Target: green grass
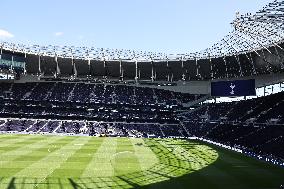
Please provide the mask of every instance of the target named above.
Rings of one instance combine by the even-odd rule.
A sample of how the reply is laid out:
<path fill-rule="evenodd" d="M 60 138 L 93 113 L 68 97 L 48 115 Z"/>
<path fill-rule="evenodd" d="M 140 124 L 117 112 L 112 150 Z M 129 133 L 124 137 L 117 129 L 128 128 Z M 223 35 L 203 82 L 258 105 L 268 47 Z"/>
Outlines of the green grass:
<path fill-rule="evenodd" d="M 219 188 L 246 189 L 268 189 L 277 188 L 284 183 L 284 169 L 246 157 L 240 154 L 195 141 L 168 139 L 144 139 L 122 138 L 108 138 L 57 136 L 23 135 L 0 135 L 0 188 L 17 189 L 41 188 L 50 189 L 57 189 L 108 188 L 167 188 L 171 189 L 184 188 L 194 188 L 215 189 Z"/>

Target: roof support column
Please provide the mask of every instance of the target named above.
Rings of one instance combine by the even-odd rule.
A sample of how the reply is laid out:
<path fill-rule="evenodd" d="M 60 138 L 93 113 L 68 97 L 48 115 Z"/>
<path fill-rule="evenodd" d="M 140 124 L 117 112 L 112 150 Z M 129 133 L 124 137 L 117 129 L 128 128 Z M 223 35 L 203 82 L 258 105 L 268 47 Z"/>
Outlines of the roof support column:
<path fill-rule="evenodd" d="M 73 71 L 72 75 L 74 79 L 77 78 L 77 71 L 76 66 L 74 61 L 74 57 L 72 49 L 70 49 L 72 55 L 71 58 L 71 63 L 73 67 Z"/>
<path fill-rule="evenodd" d="M 38 54 L 38 68 L 39 76 L 41 73 L 41 63 L 40 54 Z"/>
<path fill-rule="evenodd" d="M 152 69 L 151 67 L 152 71 L 151 69 L 152 73 L 150 74 L 152 74 L 151 79 L 152 82 L 154 82 L 154 64 L 152 59 L 151 63 Z"/>
<path fill-rule="evenodd" d="M 135 82 L 138 83 L 138 63 L 136 59 L 135 61 L 135 72 L 136 70 L 135 77 Z"/>
<path fill-rule="evenodd" d="M 170 70 L 169 66 L 168 57 L 167 58 L 167 68 L 168 72 L 167 79 L 168 83 L 170 80 L 170 74 L 169 70 Z"/>
<path fill-rule="evenodd" d="M 183 74 L 182 75 L 182 80 L 185 84 L 186 78 L 186 70 L 184 70 L 184 62 L 183 57 L 181 57 L 182 65 Z"/>
<path fill-rule="evenodd" d="M 91 61 L 89 57 L 88 58 L 88 77 L 91 77 Z"/>
<path fill-rule="evenodd" d="M 55 54 L 56 70 L 55 77 L 56 79 L 60 74 L 60 67 L 59 66 L 57 54 Z"/>
<path fill-rule="evenodd" d="M 122 61 L 123 60 L 119 59 L 120 73 L 120 81 L 123 81 L 123 74 Z"/>
<path fill-rule="evenodd" d="M 88 65 L 88 73 L 87 78 L 89 79 L 91 76 L 91 61 L 89 53 L 89 52 L 88 48 L 86 51 L 87 55 Z"/>
<path fill-rule="evenodd" d="M 210 79 L 213 79 L 213 71 L 212 62 L 210 54 L 210 52 L 208 52 L 208 55 L 210 67 Z"/>
<path fill-rule="evenodd" d="M 199 75 L 199 70 L 197 57 L 195 57 L 196 71 L 196 76 L 198 79 Z"/>
<path fill-rule="evenodd" d="M 26 63 L 27 62 L 25 62 L 24 66 L 24 75 L 26 75 L 27 74 L 26 69 Z M 26 49 L 24 53 L 25 57 L 25 60 L 26 61 L 26 51 Z"/>
<path fill-rule="evenodd" d="M 9 70 L 12 72 L 13 71 L 14 61 L 14 56 L 12 54 L 11 61 L 11 62 Z"/>

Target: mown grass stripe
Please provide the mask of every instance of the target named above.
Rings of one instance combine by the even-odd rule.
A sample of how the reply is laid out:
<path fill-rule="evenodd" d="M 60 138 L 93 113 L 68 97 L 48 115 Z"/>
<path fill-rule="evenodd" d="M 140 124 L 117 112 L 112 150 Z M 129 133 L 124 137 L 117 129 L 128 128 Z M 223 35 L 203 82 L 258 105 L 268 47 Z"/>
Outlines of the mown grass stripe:
<path fill-rule="evenodd" d="M 82 138 L 80 137 L 72 137 L 73 139 L 68 143 L 57 150 L 48 154 L 47 155 L 47 156 L 40 160 L 32 164 L 16 174 L 14 175 L 17 177 L 35 177 L 35 175 L 38 179 L 38 183 L 40 183 L 46 179 L 54 170 L 60 168 L 61 164 L 62 164 L 71 156 L 78 150 L 83 146 L 79 145 L 76 144 L 82 144 L 84 145 L 91 138 L 87 137 Z"/>
<path fill-rule="evenodd" d="M 117 145 L 116 152 L 117 153 L 113 154 L 113 159 L 115 163 L 114 170 L 114 174 L 115 176 L 124 175 L 128 173 L 134 172 L 141 171 L 141 170 L 138 159 L 135 153 L 135 150 L 129 138 L 121 138 L 121 139 L 117 141 Z"/>
<path fill-rule="evenodd" d="M 43 158 L 47 156 L 48 151 L 47 147 L 42 147 L 40 148 L 34 149 L 33 151 L 28 154 L 24 155 L 18 155 L 17 158 L 12 161 L 8 162 L 1 167 L 1 171 L 0 175 L 5 177 L 6 180 L 10 178 L 9 177 L 13 176 L 20 171 L 24 169 L 35 162 L 38 161 Z M 58 140 L 50 142 L 48 142 L 47 145 L 49 146 L 58 142 Z M 52 149 L 55 150 L 57 149 L 60 147 L 56 147 Z M 43 153 L 42 151 L 44 148 L 45 152 Z M 18 177 L 17 180 L 19 179 Z"/>
<path fill-rule="evenodd" d="M 82 178 L 91 177 L 99 177 L 97 176 L 104 177 L 109 177 L 114 175 L 114 166 L 113 156 L 116 152 L 117 140 L 116 138 L 104 138 L 104 139 L 101 145 L 96 152 L 81 176 Z"/>
<path fill-rule="evenodd" d="M 90 140 L 86 143 L 71 156 L 61 165 L 60 169 L 56 169 L 49 177 L 68 177 L 77 178 L 81 176 L 87 166 L 91 161 L 94 155 L 102 144 L 103 140 L 102 138 L 98 138 L 90 137 Z"/>
<path fill-rule="evenodd" d="M 171 177 L 168 176 L 169 170 L 167 169 L 166 168 L 172 165 L 168 164 L 170 165 L 164 165 L 163 162 L 165 162 L 169 159 L 172 159 L 166 152 L 164 147 L 156 141 L 158 141 L 159 140 L 151 139 L 144 139 L 145 145 L 151 149 L 151 150 L 155 155 L 159 162 L 160 163 L 157 163 L 149 169 L 142 172 L 137 172 L 133 174 L 127 175 L 126 174 L 125 179 L 131 178 L 131 181 L 136 184 L 142 186 L 151 184 L 162 181 L 169 180 Z"/>
<path fill-rule="evenodd" d="M 0 160 L 0 167 L 2 167 L 7 163 L 13 162 L 16 159 L 20 157 L 18 156 L 23 156 L 28 154 L 32 152 L 37 149 L 42 148 L 46 146 L 51 143 L 53 143 L 61 139 L 58 137 L 47 137 L 49 138 L 44 137 L 43 140 L 37 140 L 30 144 L 26 145 L 21 145 L 23 146 L 19 148 L 14 150 L 5 152 L 6 153 L 1 153 Z"/>
<path fill-rule="evenodd" d="M 146 145 L 143 139 L 141 138 L 136 139 L 132 138 L 128 139 L 130 140 L 134 150 L 136 156 L 139 163 L 140 169 L 140 170 L 144 171 L 151 168 L 154 164 L 158 163 L 158 159 L 151 149 L 148 147 Z"/>
<path fill-rule="evenodd" d="M 11 144 L 7 146 L 0 147 L 0 154 L 6 153 L 10 151 L 15 151 L 15 150 L 23 148 L 23 146 L 27 146 L 31 144 L 35 143 L 43 139 L 43 138 L 38 137 L 36 138 L 27 138 L 23 141 L 20 141 L 16 143 Z"/>
<path fill-rule="evenodd" d="M 6 138 L 1 138 L 4 139 L 0 141 L 0 148 L 7 147 L 14 144 L 21 143 L 27 140 L 36 139 L 40 138 L 40 136 L 32 135 L 25 135 L 23 136 L 17 135 L 12 137 Z"/>
<path fill-rule="evenodd" d="M 62 143 L 62 141 L 66 142 L 66 138 L 65 140 L 64 137 L 42 137 L 43 140 L 34 143 L 30 145 L 25 146 L 25 145 L 20 149 L 22 150 L 15 150 L 19 152 L 12 156 L 13 157 L 13 161 L 2 162 L 2 165 L 0 173 L 3 179 L 0 183 L 0 188 L 6 188 L 8 183 L 12 176 L 14 177 L 16 173 L 17 173 L 24 169 L 35 162 L 45 157 L 49 153 L 48 151 L 49 149 L 54 150 L 61 148 L 59 147 L 61 146 L 57 145 Z M 26 178 L 27 177 L 22 178 L 17 177 L 16 179 L 17 183 L 20 182 L 20 183 L 25 184 L 25 182 L 31 183 L 31 180 L 35 180 L 36 179 Z M 28 188 L 26 187 L 22 186 L 25 188 Z"/>
<path fill-rule="evenodd" d="M 0 139 L 1 141 L 5 139 L 9 139 L 18 138 L 22 135 L 10 134 L 0 134 Z"/>
<path fill-rule="evenodd" d="M 35 188 L 39 189 L 86 188 L 164 188 L 210 188 L 214 189 L 227 188 L 237 189 L 278 188 L 282 182 L 284 177 L 284 173 L 283 169 L 260 162 L 226 150 L 213 147 L 207 144 L 203 145 L 203 143 L 172 139 L 144 139 L 144 144 L 140 141 L 143 139 L 119 138 L 92 138 L 82 145 L 82 141 L 86 137 L 75 137 L 55 136 L 60 139 L 45 146 L 35 147 L 31 149 L 25 149 L 24 146 L 30 146 L 29 142 L 33 141 L 38 142 L 45 139 L 52 140 L 49 136 L 37 136 L 43 138 L 34 140 L 30 139 L 21 143 L 16 143 L 7 147 L 6 155 L 10 149 L 24 145 L 18 149 L 18 154 L 12 154 L 17 157 L 0 169 L 0 188 Z M 136 162 L 134 166 L 139 166 L 135 172 L 124 172 L 132 169 L 125 169 L 118 172 L 117 165 L 118 159 L 126 160 L 126 166 L 129 156 L 132 160 L 132 155 L 126 155 L 129 151 L 135 155 Z M 149 169 L 141 171 L 142 167 L 141 160 L 146 162 L 147 157 L 143 156 L 146 149 L 150 150 L 151 152 L 159 162 L 155 164 Z M 105 166 L 102 161 L 110 163 L 114 172 L 108 175 L 104 172 Z M 88 167 L 94 171 L 94 167 L 101 171 L 92 172 L 92 177 L 81 177 Z M 47 173 L 50 166 L 54 171 L 50 174 L 46 174 L 47 178 L 43 180 L 42 169 L 47 169 Z M 111 158 L 111 154 L 121 153 L 125 152 L 126 158 Z M 66 158 L 62 157 L 62 148 L 73 154 Z M 57 161 L 61 161 L 60 165 L 54 169 L 53 164 Z M 30 167 L 29 173 L 24 176 L 22 171 Z M 67 145 L 78 139 L 78 145 Z M 219 155 L 218 159 L 214 162 L 216 150 Z M 25 154 L 25 150 L 30 150 L 30 153 Z M 197 165 L 192 167 L 192 161 Z M 46 158 L 52 154 L 53 157 Z M 103 144 L 105 149 L 101 149 Z M 204 166 L 200 170 L 199 166 Z"/>

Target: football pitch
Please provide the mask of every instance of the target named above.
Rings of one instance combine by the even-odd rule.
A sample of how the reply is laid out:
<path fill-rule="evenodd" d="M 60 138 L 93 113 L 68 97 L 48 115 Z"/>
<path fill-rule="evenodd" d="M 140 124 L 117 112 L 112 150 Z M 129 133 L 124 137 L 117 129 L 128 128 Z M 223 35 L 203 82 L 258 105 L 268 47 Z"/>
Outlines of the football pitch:
<path fill-rule="evenodd" d="M 270 189 L 274 188 L 278 189 L 281 184 L 284 184 L 284 169 L 243 156 L 243 155 L 196 141 L 177 139 L 157 139 L 92 137 L 66 136 L 18 135 L 0 135 L 0 188 L 15 189 L 25 189 L 33 188 L 56 189 L 111 188 L 163 188 L 175 189 L 179 188 L 194 189 L 200 188 L 209 189 L 225 188 L 236 189 Z"/>

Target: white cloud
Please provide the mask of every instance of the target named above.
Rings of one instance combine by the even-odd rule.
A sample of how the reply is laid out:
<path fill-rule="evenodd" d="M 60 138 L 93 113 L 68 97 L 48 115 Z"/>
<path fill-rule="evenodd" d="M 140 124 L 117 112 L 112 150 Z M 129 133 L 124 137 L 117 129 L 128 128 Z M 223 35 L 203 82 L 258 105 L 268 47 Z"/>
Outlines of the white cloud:
<path fill-rule="evenodd" d="M 14 36 L 14 35 L 7 31 L 2 29 L 0 29 L 0 38 L 5 38 L 3 39 L 8 38 L 13 38 Z"/>
<path fill-rule="evenodd" d="M 65 33 L 61 32 L 57 32 L 53 34 L 58 37 L 59 36 L 61 36 Z"/>

